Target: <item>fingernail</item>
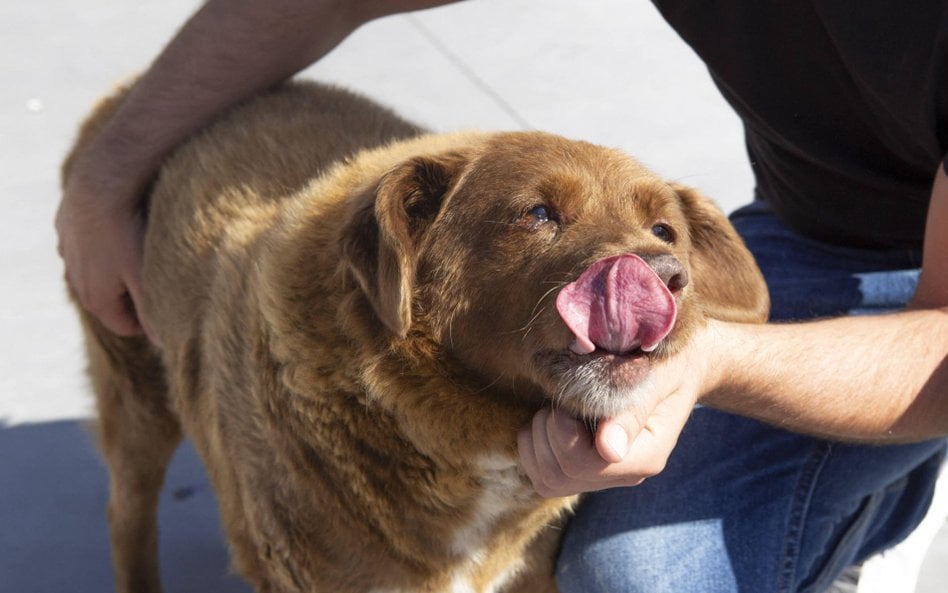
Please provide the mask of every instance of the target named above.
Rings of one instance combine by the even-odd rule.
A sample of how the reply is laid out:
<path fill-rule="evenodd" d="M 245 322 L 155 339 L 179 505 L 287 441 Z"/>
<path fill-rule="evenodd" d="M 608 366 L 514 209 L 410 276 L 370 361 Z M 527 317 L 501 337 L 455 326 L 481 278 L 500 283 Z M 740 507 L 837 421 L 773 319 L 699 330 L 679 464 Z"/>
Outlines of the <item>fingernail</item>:
<path fill-rule="evenodd" d="M 629 449 L 629 440 L 628 435 L 624 429 L 620 425 L 614 424 L 609 424 L 603 428 L 603 438 L 606 445 L 617 461 L 624 459 Z"/>

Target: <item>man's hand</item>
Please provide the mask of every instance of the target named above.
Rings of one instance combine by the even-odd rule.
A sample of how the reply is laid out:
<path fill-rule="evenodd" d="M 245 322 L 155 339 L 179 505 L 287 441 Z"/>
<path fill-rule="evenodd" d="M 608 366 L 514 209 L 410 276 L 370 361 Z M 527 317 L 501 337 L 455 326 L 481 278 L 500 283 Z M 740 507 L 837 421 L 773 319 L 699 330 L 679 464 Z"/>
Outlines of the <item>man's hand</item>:
<path fill-rule="evenodd" d="M 711 351 L 703 343 L 713 334 L 704 327 L 683 351 L 657 367 L 639 405 L 615 417 L 601 420 L 594 435 L 583 422 L 556 410 L 544 407 L 535 415 L 531 424 L 518 433 L 518 445 L 521 463 L 538 493 L 547 497 L 564 496 L 622 486 L 634 486 L 662 471 L 695 404 L 703 382 L 707 380 L 708 361 L 702 353 Z"/>
<path fill-rule="evenodd" d="M 111 331 L 122 336 L 137 335 L 143 333 L 143 326 L 136 313 L 136 305 L 141 302 L 141 273 L 144 224 L 134 194 L 130 197 L 115 193 L 114 187 L 96 191 L 79 176 L 73 174 L 68 181 L 56 217 L 55 225 L 59 238 L 58 250 L 65 263 L 65 276 L 82 306 L 95 316 Z"/>

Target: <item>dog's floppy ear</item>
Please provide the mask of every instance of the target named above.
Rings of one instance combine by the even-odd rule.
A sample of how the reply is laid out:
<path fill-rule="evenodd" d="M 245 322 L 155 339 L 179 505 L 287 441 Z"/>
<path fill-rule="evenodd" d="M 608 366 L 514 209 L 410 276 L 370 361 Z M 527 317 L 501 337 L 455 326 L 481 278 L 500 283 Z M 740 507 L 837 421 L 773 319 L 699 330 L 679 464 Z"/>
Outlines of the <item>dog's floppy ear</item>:
<path fill-rule="evenodd" d="M 709 200 L 694 189 L 676 184 L 672 184 L 680 199 L 689 224 L 689 232 L 693 248 L 690 258 L 692 279 L 699 303 L 707 317 L 726 321 L 747 322 L 763 322 L 767 320 L 770 304 L 768 291 L 762 275 L 753 257 L 722 211 Z"/>
<path fill-rule="evenodd" d="M 416 157 L 398 166 L 383 176 L 375 188 L 356 200 L 341 237 L 342 254 L 355 278 L 380 320 L 397 336 L 404 338 L 411 324 L 412 290 L 418 246 L 424 233 L 434 220 L 466 161 L 462 154 L 448 153 L 439 155 Z"/>

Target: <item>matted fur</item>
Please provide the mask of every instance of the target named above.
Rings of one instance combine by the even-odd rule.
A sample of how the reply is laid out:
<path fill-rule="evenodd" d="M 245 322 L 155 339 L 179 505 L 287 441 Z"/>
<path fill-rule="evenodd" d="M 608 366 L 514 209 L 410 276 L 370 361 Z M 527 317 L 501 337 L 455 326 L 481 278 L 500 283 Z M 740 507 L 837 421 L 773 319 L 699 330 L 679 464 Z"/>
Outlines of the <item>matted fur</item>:
<path fill-rule="evenodd" d="M 119 592 L 158 592 L 155 510 L 165 467 L 182 434 L 193 440 L 214 485 L 237 571 L 260 591 L 287 593 L 550 592 L 560 526 L 574 499 L 544 499 L 535 494 L 517 463 L 516 433 L 543 404 L 592 420 L 636 404 L 636 389 L 646 379 L 651 362 L 674 353 L 704 317 L 762 322 L 767 310 L 766 290 L 751 257 L 720 212 L 692 190 L 663 182 L 632 159 L 615 151 L 540 133 L 429 135 L 366 99 L 320 85 L 293 83 L 234 109 L 187 142 L 165 163 L 151 193 L 143 268 L 144 311 L 162 346 L 114 336 L 83 311 L 92 378 L 98 401 L 100 445 L 112 476 L 109 515 Z M 655 352 L 576 355 L 568 350 L 572 337 L 552 306 L 557 291 L 597 259 L 620 253 L 675 257 L 691 281 L 675 290 L 680 312 L 675 328 Z M 82 129 L 76 150 L 80 150 L 121 100 L 121 93 L 102 104 Z M 652 232 L 658 222 L 672 231 L 671 243 Z"/>

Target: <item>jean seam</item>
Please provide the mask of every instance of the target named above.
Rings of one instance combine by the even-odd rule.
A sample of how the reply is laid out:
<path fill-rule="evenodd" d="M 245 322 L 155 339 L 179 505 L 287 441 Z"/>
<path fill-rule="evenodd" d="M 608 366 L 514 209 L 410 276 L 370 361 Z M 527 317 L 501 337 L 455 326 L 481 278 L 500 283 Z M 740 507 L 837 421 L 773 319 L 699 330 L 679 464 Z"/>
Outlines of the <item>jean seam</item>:
<path fill-rule="evenodd" d="M 819 475 L 831 453 L 833 446 L 831 442 L 819 441 L 812 449 L 801 469 L 791 500 L 785 536 L 785 542 L 776 589 L 777 593 L 794 593 L 794 582 L 806 518 L 810 508 L 814 487 Z"/>
<path fill-rule="evenodd" d="M 851 556 L 846 551 L 852 548 L 852 542 L 864 540 L 866 531 L 870 525 L 886 495 L 886 491 L 882 490 L 867 496 L 854 516 L 851 523 L 844 531 L 840 541 L 818 571 L 813 576 L 812 582 L 800 589 L 801 593 L 826 591 L 831 587 L 835 579 L 853 562 Z"/>

